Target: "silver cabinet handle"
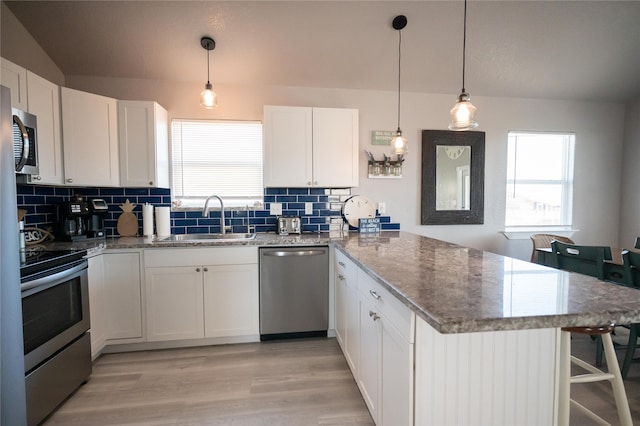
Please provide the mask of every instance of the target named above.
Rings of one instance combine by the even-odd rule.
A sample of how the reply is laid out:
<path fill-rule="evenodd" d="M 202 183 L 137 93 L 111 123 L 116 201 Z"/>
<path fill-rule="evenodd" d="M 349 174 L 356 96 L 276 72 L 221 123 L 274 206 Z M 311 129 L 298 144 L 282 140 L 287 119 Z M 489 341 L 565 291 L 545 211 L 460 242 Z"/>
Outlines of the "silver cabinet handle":
<path fill-rule="evenodd" d="M 341 281 L 344 281 L 345 279 L 343 275 L 339 274 L 338 277 Z"/>
<path fill-rule="evenodd" d="M 307 183 L 308 186 L 311 186 L 312 184 L 311 180 L 310 182 L 309 180 Z"/>
<path fill-rule="evenodd" d="M 201 271 L 200 268 L 196 268 L 196 272 L 200 272 Z"/>
<path fill-rule="evenodd" d="M 369 291 L 371 295 L 371 296 L 378 300 L 380 299 L 380 295 L 378 295 L 375 291 L 371 290 Z"/>
<path fill-rule="evenodd" d="M 344 262 L 340 261 L 339 260 L 338 264 L 343 267 L 344 267 L 346 266 Z"/>
<path fill-rule="evenodd" d="M 37 175 L 32 175 L 32 180 L 40 181 L 41 180 L 41 176 Z"/>
<path fill-rule="evenodd" d="M 67 181 L 67 183 L 72 183 L 73 181 L 73 179 L 69 178 L 65 181 Z"/>
<path fill-rule="evenodd" d="M 373 321 L 379 320 L 377 319 L 381 318 L 379 316 L 376 312 L 370 311 L 369 312 L 370 317 L 374 320 Z"/>
<path fill-rule="evenodd" d="M 204 272 L 208 272 L 208 268 L 206 266 L 204 269 Z"/>

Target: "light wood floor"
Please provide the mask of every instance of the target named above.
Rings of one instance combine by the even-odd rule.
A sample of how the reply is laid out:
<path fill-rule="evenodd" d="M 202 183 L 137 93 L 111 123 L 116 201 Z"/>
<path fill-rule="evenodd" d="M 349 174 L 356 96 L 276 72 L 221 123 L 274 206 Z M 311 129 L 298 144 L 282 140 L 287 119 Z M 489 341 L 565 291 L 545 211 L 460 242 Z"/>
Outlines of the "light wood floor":
<path fill-rule="evenodd" d="M 104 355 L 96 361 L 90 382 L 82 387 L 47 421 L 46 425 L 294 425 L 374 425 L 335 339 L 312 339 L 263 343 L 232 345 Z M 609 382 L 573 385 L 571 395 L 615 425 L 619 424 Z M 640 424 L 640 364 L 634 364 L 625 383 L 633 418 Z M 595 350 L 593 342 L 586 336 L 575 335 L 572 342 L 573 352 L 589 362 L 594 362 Z M 593 424 L 589 419 L 572 409 L 571 425 L 581 426 Z"/>
<path fill-rule="evenodd" d="M 103 355 L 96 361 L 90 381 L 76 392 L 45 424 L 50 425 L 297 425 L 374 425 L 335 339 L 306 339 L 302 340 L 218 346 Z"/>

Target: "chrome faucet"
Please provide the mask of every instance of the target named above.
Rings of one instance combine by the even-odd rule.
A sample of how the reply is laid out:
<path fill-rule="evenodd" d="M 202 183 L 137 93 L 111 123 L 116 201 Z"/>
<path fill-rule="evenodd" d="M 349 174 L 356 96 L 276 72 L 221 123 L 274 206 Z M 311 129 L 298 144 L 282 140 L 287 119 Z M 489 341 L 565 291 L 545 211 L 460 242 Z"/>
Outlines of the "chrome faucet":
<path fill-rule="evenodd" d="M 220 226 L 221 230 L 221 234 L 225 234 L 226 226 L 225 227 L 224 205 L 222 200 L 219 196 L 215 195 L 210 195 L 206 200 L 203 208 L 202 215 L 203 217 L 207 217 L 209 213 L 209 209 L 208 206 L 209 202 L 212 198 L 216 198 L 220 203 L 221 217 L 221 224 Z"/>

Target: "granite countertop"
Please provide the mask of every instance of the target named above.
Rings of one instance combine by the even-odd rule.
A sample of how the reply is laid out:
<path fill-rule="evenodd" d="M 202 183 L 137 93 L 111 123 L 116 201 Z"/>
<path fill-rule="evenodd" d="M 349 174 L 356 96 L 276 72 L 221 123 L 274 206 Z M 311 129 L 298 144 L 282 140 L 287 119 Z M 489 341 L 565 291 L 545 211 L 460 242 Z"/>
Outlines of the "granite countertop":
<path fill-rule="evenodd" d="M 442 333 L 453 333 L 595 325 L 613 321 L 620 324 L 640 322 L 640 291 L 580 274 L 566 272 L 527 262 L 400 231 L 397 237 L 374 239 L 356 236 L 332 242 L 335 246 L 437 330 Z"/>
<path fill-rule="evenodd" d="M 640 291 L 579 274 L 566 272 L 503 256 L 409 233 L 396 231 L 386 231 L 377 235 L 328 233 L 283 236 L 275 234 L 257 234 L 256 239 L 239 241 L 157 242 L 150 238 L 126 237 L 68 243 L 49 243 L 59 247 L 87 248 L 91 252 L 97 253 L 104 249 L 195 247 L 318 245 L 330 244 L 345 254 L 372 277 L 437 330 L 442 333 L 456 333 L 594 325 L 612 321 L 620 324 L 640 322 Z"/>

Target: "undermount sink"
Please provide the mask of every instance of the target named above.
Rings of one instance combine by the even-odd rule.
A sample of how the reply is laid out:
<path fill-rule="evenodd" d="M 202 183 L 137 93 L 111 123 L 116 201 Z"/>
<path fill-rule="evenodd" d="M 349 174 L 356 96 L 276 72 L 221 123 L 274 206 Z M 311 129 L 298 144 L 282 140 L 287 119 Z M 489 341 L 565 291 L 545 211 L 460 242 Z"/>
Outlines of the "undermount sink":
<path fill-rule="evenodd" d="M 217 233 L 201 233 L 197 234 L 176 234 L 165 237 L 159 237 L 157 241 L 167 242 L 172 241 L 181 241 L 185 242 L 192 241 L 216 241 L 223 240 L 227 241 L 240 240 L 250 240 L 256 237 L 256 233 L 227 233 L 223 234 Z"/>

